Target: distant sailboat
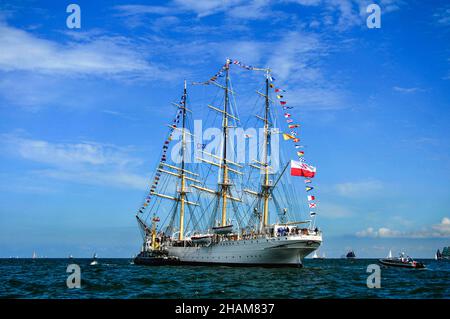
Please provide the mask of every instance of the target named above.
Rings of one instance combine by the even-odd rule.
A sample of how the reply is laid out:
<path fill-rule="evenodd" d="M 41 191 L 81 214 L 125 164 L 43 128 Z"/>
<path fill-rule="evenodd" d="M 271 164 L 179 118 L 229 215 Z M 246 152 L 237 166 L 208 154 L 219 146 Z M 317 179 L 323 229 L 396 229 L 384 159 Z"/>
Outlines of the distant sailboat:
<path fill-rule="evenodd" d="M 73 259 L 73 255 L 71 253 L 68 258 L 71 259 Z"/>
<path fill-rule="evenodd" d="M 317 251 L 315 251 L 312 258 L 315 259 L 316 259 L 320 260 L 325 258 L 325 254 L 323 254 L 323 257 L 320 257 L 317 253 Z"/>
<path fill-rule="evenodd" d="M 356 258 L 356 256 L 353 250 L 351 250 L 347 253 L 346 258 L 348 259 L 352 259 Z"/>
<path fill-rule="evenodd" d="M 390 259 L 392 259 L 393 258 L 392 251 L 390 250 L 387 258 Z"/>
<path fill-rule="evenodd" d="M 442 252 L 441 255 L 441 259 L 450 260 L 450 247 L 444 247 Z"/>
<path fill-rule="evenodd" d="M 95 254 L 94 252 L 92 263 L 91 261 L 90 265 L 98 265 L 97 256 L 96 252 Z"/>
<path fill-rule="evenodd" d="M 37 257 L 37 255 L 35 251 L 34 250 L 32 257 L 32 259 L 36 259 Z"/>

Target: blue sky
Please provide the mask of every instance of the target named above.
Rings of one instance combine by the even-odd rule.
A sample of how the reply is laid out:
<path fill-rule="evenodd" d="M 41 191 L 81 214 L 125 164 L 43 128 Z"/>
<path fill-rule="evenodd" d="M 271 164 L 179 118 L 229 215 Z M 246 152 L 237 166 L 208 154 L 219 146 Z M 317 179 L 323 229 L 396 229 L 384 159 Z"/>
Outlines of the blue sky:
<path fill-rule="evenodd" d="M 382 8 L 381 29 L 367 29 L 365 7 L 372 2 L 355 0 L 239 1 L 172 1 L 159 2 L 77 1 L 81 8 L 81 29 L 67 29 L 65 7 L 71 2 L 41 1 L 9 1 L 0 5 L 0 257 L 31 256 L 33 251 L 46 256 L 90 256 L 95 250 L 100 256 L 127 257 L 139 251 L 140 239 L 134 215 L 144 195 L 167 129 L 164 125 L 169 119 L 170 102 L 179 100 L 183 80 L 207 80 L 230 56 L 250 65 L 270 66 L 279 84 L 288 89 L 290 103 L 295 106 L 294 114 L 303 123 L 302 139 L 308 146 L 308 158 L 319 168 L 315 183 L 320 205 L 318 221 L 325 234 L 322 251 L 337 258 L 351 247 L 362 257 L 386 255 L 389 249 L 406 251 L 416 257 L 431 257 L 436 249 L 450 244 L 450 6 L 444 1 L 375 1 Z"/>

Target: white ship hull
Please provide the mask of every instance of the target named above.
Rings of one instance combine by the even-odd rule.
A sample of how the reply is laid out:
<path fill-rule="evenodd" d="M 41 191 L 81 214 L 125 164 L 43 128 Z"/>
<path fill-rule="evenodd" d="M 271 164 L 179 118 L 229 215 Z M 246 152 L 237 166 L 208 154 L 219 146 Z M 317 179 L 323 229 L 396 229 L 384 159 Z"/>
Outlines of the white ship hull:
<path fill-rule="evenodd" d="M 301 266 L 303 258 L 318 248 L 322 241 L 322 235 L 291 235 L 287 236 L 273 237 L 267 238 L 263 237 L 255 239 L 238 240 L 222 241 L 218 243 L 213 243 L 208 246 L 193 246 L 189 247 L 169 246 L 167 248 L 169 255 L 178 257 L 182 263 L 191 264 L 205 264 L 234 265 L 243 266 L 247 265 L 286 266 Z"/>

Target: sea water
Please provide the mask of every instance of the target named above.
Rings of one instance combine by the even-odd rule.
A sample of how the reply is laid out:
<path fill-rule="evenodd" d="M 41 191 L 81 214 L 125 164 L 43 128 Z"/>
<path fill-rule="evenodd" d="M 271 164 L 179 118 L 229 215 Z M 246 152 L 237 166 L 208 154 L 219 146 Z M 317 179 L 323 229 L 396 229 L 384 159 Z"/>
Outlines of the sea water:
<path fill-rule="evenodd" d="M 368 266 L 378 262 L 374 259 L 361 259 L 349 260 L 345 259 L 305 260 L 303 268 L 228 267 L 220 266 L 173 266 L 155 267 L 135 265 L 128 259 L 98 259 L 99 265 L 90 266 L 91 259 L 64 259 L 0 259 L 0 298 L 450 298 L 450 261 L 420 260 L 426 264 L 427 268 L 422 270 L 381 267 L 381 288 L 367 288 Z M 72 274 L 66 272 L 68 264 L 76 264 L 80 266 L 81 287 L 69 289 L 65 281 Z"/>

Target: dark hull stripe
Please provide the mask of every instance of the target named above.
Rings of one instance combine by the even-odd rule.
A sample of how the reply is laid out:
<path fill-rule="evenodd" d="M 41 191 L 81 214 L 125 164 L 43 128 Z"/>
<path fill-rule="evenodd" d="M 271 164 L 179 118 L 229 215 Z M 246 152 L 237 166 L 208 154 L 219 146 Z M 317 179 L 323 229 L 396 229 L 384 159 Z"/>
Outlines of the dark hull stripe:
<path fill-rule="evenodd" d="M 382 265 L 395 267 L 406 268 L 411 268 L 415 269 L 426 268 L 423 266 L 414 266 L 407 264 L 392 263 L 381 261 L 379 261 Z"/>
<path fill-rule="evenodd" d="M 194 266 L 219 266 L 242 267 L 256 267 L 275 268 L 284 267 L 299 268 L 303 267 L 302 264 L 292 264 L 260 263 L 236 263 L 214 262 L 199 262 L 191 261 L 157 260 L 142 258 L 133 260 L 136 265 L 159 266 L 181 266 L 185 265 Z"/>

